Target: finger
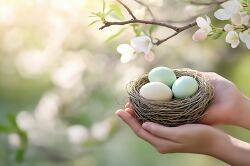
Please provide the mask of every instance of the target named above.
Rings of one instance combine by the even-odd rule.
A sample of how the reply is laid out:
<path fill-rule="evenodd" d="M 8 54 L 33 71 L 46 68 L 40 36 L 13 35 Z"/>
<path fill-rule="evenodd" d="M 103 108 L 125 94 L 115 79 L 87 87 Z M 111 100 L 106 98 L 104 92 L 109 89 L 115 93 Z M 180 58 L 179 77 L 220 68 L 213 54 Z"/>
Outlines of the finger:
<path fill-rule="evenodd" d="M 136 116 L 134 112 L 131 108 L 126 108 L 125 111 L 129 113 L 131 116 L 135 117 Z"/>
<path fill-rule="evenodd" d="M 115 113 L 134 131 L 134 132 L 137 136 L 143 139 L 153 145 L 156 146 L 161 142 L 164 140 L 160 138 L 159 138 L 155 136 L 154 136 L 145 130 L 144 130 L 140 124 L 135 118 L 125 111 L 121 110 L 119 110 Z"/>
<path fill-rule="evenodd" d="M 156 136 L 167 139 L 171 140 L 175 142 L 178 142 L 178 140 L 176 140 L 176 136 L 178 132 L 179 131 L 175 128 L 177 127 L 165 127 L 165 126 L 150 122 L 146 122 L 144 123 L 143 123 L 142 127 L 147 131 Z"/>
<path fill-rule="evenodd" d="M 125 108 L 131 108 L 132 110 L 132 104 L 129 102 L 128 101 L 125 105 Z"/>

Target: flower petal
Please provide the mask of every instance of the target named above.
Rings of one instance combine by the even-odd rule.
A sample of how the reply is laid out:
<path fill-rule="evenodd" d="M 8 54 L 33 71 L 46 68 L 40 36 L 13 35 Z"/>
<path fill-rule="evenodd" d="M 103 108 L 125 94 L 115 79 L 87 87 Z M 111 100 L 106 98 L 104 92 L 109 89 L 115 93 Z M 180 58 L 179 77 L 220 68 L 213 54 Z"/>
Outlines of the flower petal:
<path fill-rule="evenodd" d="M 233 31 L 234 30 L 234 26 L 230 24 L 226 24 L 224 27 L 224 29 L 226 32 Z"/>
<path fill-rule="evenodd" d="M 132 60 L 135 59 L 136 55 L 137 54 L 122 54 L 120 59 L 121 63 L 127 63 Z"/>
<path fill-rule="evenodd" d="M 215 17 L 220 20 L 226 20 L 230 19 L 231 15 L 231 14 L 224 9 L 221 9 L 217 10 L 214 14 Z"/>
<path fill-rule="evenodd" d="M 234 14 L 239 13 L 242 7 L 241 6 L 241 2 L 240 4 L 239 0 L 229 0 L 225 2 L 220 5 L 227 11 L 232 14 Z"/>
<path fill-rule="evenodd" d="M 209 26 L 211 23 L 211 19 L 207 16 L 206 15 L 206 20 Z"/>
<path fill-rule="evenodd" d="M 201 28 L 202 27 L 209 25 L 207 21 L 208 20 L 203 19 L 205 18 L 200 17 L 199 16 L 196 20 L 197 25 Z"/>
<path fill-rule="evenodd" d="M 136 52 L 140 53 L 142 52 L 146 54 L 149 53 L 153 46 L 153 45 L 150 38 L 147 36 L 138 36 L 140 37 L 136 37 L 132 39 L 131 40 L 131 45 L 135 50 Z"/>
<path fill-rule="evenodd" d="M 241 17 L 240 13 L 235 13 L 237 14 L 233 14 L 231 17 L 231 22 L 235 25 L 241 25 Z"/>
<path fill-rule="evenodd" d="M 126 44 L 120 44 L 117 48 L 117 52 L 121 54 L 124 54 L 129 53 L 130 54 L 134 52 L 133 46 L 132 48 L 130 45 Z"/>
<path fill-rule="evenodd" d="M 239 37 L 238 33 L 234 31 L 231 31 L 227 33 L 226 39 L 225 39 L 227 43 L 230 43 L 232 48 L 236 48 L 239 44 L 240 43 L 239 38 Z"/>
<path fill-rule="evenodd" d="M 246 45 L 249 50 L 250 48 L 250 41 L 249 39 L 247 43 L 246 41 Z"/>
<path fill-rule="evenodd" d="M 250 16 L 245 13 L 241 13 L 240 16 L 241 14 L 241 24 L 246 25 L 248 25 L 250 18 Z"/>
<path fill-rule="evenodd" d="M 231 42 L 231 47 L 234 48 L 236 48 L 240 43 L 239 39 L 238 41 L 236 41 L 232 43 Z"/>
<path fill-rule="evenodd" d="M 200 29 L 198 30 L 193 34 L 192 39 L 195 41 L 201 41 L 206 39 L 207 38 L 207 34 L 204 30 Z"/>

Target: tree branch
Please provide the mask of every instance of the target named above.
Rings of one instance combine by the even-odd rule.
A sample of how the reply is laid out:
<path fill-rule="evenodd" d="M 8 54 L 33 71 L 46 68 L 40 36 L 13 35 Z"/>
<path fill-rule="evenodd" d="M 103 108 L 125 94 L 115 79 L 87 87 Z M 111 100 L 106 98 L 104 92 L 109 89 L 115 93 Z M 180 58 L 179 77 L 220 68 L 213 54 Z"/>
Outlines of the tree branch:
<path fill-rule="evenodd" d="M 228 0 L 222 0 L 220 1 L 218 0 L 210 2 L 202 2 L 191 0 L 190 3 L 190 4 L 197 5 L 202 5 L 206 6 L 215 5 L 221 4 L 227 1 Z"/>
<path fill-rule="evenodd" d="M 136 23 L 141 24 L 145 24 L 156 25 L 170 29 L 176 32 L 173 33 L 173 34 L 163 39 L 157 39 L 157 41 L 152 43 L 157 46 L 165 42 L 175 36 L 184 31 L 193 27 L 197 25 L 197 23 L 195 22 L 182 26 L 176 26 L 160 21 L 156 21 L 155 19 L 150 21 L 146 20 L 137 19 L 133 13 L 128 6 L 124 4 L 121 0 L 116 0 L 125 8 L 132 18 L 130 20 L 122 21 L 112 21 L 114 22 L 104 20 L 103 23 L 103 24 L 105 24 L 98 29 L 102 30 L 108 27 L 116 25 L 117 26 L 126 25 Z M 199 5 L 218 4 L 225 2 L 226 1 L 217 1 L 215 2 L 203 3 Z M 148 12 L 149 10 L 152 14 L 151 15 L 153 18 L 153 14 L 152 12 L 148 6 L 142 2 L 138 0 L 134 0 L 138 3 L 148 8 Z M 193 2 L 194 4 L 194 1 Z"/>
<path fill-rule="evenodd" d="M 103 26 L 99 28 L 101 30 L 110 26 L 115 25 L 125 25 L 134 23 L 147 24 L 156 25 L 164 27 L 171 29 L 175 31 L 178 31 L 181 27 L 174 26 L 170 24 L 165 23 L 156 21 L 151 21 L 136 19 L 133 19 L 125 21 L 113 22 L 105 21 Z"/>
<path fill-rule="evenodd" d="M 126 9 L 133 19 L 136 19 L 135 15 L 133 14 L 129 7 L 122 2 L 123 1 L 117 0 L 122 6 Z"/>
<path fill-rule="evenodd" d="M 155 43 L 154 41 L 153 44 L 158 46 L 163 43 L 177 35 L 183 31 L 184 31 L 193 27 L 197 25 L 196 22 L 192 22 L 194 23 L 191 23 L 182 27 L 179 27 L 178 31 L 177 31 L 171 35 L 165 38 L 166 39 L 160 39 L 162 40 L 158 39 Z"/>

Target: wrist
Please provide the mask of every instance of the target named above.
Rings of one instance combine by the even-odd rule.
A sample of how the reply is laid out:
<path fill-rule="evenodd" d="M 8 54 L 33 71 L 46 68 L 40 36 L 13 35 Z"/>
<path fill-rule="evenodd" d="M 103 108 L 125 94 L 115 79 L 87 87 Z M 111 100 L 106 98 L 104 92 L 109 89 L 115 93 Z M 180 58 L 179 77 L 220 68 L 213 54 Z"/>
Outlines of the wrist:
<path fill-rule="evenodd" d="M 231 165 L 238 165 L 245 166 L 249 165 L 250 161 L 250 157 L 249 159 L 250 153 L 250 144 L 247 143 L 230 136 L 226 134 L 225 133 L 223 138 L 222 136 L 217 142 L 217 146 L 215 147 L 213 152 L 211 156 L 212 156 L 218 159 L 222 160 Z"/>
<path fill-rule="evenodd" d="M 250 120 L 249 122 L 250 114 L 250 99 L 249 99 L 245 97 L 244 98 L 241 104 L 241 105 L 238 106 L 242 108 L 240 109 L 239 110 L 238 115 L 236 115 L 234 119 L 235 119 L 234 124 L 235 125 L 245 128 L 250 130 Z"/>

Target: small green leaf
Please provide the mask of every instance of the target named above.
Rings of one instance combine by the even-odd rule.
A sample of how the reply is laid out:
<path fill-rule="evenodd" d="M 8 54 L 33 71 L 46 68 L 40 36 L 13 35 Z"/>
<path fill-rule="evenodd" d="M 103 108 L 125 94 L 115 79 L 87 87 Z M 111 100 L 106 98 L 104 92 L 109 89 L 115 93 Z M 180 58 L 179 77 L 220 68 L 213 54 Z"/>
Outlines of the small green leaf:
<path fill-rule="evenodd" d="M 100 20 L 96 20 L 92 21 L 88 26 L 91 26 L 97 23 L 98 22 L 100 22 Z"/>
<path fill-rule="evenodd" d="M 105 13 L 106 5 L 106 4 L 105 0 L 103 0 L 103 6 L 102 4 L 103 9 L 102 7 L 102 13 Z"/>
<path fill-rule="evenodd" d="M 120 35 L 127 29 L 125 28 L 123 28 L 116 33 L 112 35 L 104 41 L 107 43 L 108 43 L 112 41 Z"/>
<path fill-rule="evenodd" d="M 142 32 L 142 31 L 140 28 L 139 29 L 137 24 L 133 24 L 131 25 L 136 36 L 140 36 Z"/>
<path fill-rule="evenodd" d="M 27 133 L 19 128 L 17 134 L 18 134 L 21 141 L 21 145 L 19 147 L 16 152 L 16 161 L 19 163 L 23 161 L 25 153 L 27 149 L 28 144 L 28 140 Z"/>
<path fill-rule="evenodd" d="M 17 133 L 21 141 L 21 143 L 19 147 L 16 152 L 16 162 L 20 163 L 21 162 L 23 161 L 24 155 L 27 148 L 28 140 L 27 133 L 20 128 L 19 127 L 16 121 L 16 115 L 15 115 L 11 113 L 8 114 L 9 127 L 11 131 L 12 132 L 13 132 Z"/>
<path fill-rule="evenodd" d="M 10 127 L 12 130 L 16 130 L 17 131 L 18 130 L 18 126 L 16 122 L 16 116 L 14 114 L 10 113 L 8 115 L 8 119 Z"/>
<path fill-rule="evenodd" d="M 111 9 L 106 13 L 104 14 L 104 18 L 105 17 L 111 14 L 112 13 L 112 9 Z"/>
<path fill-rule="evenodd" d="M 211 31 L 208 35 L 211 39 L 215 40 L 222 36 L 224 32 L 223 30 L 214 30 L 216 31 Z"/>
<path fill-rule="evenodd" d="M 158 27 L 157 25 L 156 25 L 150 25 L 149 30 L 150 37 L 152 34 Z"/>
<path fill-rule="evenodd" d="M 120 7 L 118 4 L 112 4 L 111 3 L 110 8 L 112 11 L 111 16 L 115 18 L 122 19 L 124 18 L 124 16 Z"/>

